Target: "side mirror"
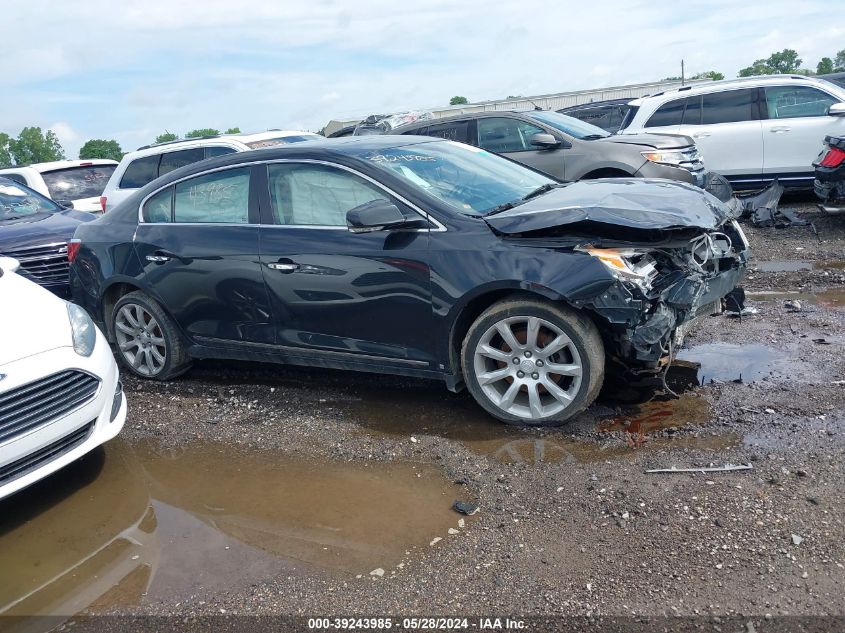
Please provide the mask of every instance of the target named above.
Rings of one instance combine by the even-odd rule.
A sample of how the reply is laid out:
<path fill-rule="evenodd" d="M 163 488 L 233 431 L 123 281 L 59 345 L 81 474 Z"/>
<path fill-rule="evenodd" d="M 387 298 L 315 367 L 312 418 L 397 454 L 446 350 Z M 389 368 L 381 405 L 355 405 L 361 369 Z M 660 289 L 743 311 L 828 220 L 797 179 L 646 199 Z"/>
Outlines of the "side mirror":
<path fill-rule="evenodd" d="M 16 259 L 9 257 L 4 256 L 0 256 L 0 267 L 3 271 L 14 272 L 18 271 L 20 267 L 20 262 Z"/>
<path fill-rule="evenodd" d="M 73 201 L 71 200 L 62 199 L 60 200 L 54 200 L 54 202 L 64 209 L 72 209 L 74 208 Z"/>
<path fill-rule="evenodd" d="M 354 233 L 370 232 L 394 229 L 407 225 L 408 221 L 398 207 L 387 199 L 377 199 L 358 206 L 348 211 L 346 217 L 348 229 Z"/>
<path fill-rule="evenodd" d="M 530 144 L 539 148 L 540 149 L 553 149 L 558 147 L 561 145 L 560 141 L 551 134 L 547 133 L 536 133 L 530 137 Z"/>
<path fill-rule="evenodd" d="M 828 115 L 831 116 L 840 117 L 845 116 L 845 103 L 835 103 L 830 106 L 828 111 Z"/>

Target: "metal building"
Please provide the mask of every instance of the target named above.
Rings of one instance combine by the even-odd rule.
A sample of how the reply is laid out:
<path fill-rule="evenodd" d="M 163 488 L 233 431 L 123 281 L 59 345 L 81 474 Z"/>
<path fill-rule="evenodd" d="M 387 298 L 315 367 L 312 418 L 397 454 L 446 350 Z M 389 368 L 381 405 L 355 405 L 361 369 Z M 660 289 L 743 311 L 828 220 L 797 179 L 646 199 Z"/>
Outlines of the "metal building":
<path fill-rule="evenodd" d="M 463 105 L 415 109 L 431 112 L 435 118 L 439 118 L 459 114 L 484 111 L 525 110 L 536 106 L 543 109 L 556 110 L 570 106 L 612 99 L 628 98 L 633 99 L 682 86 L 681 80 L 671 80 L 628 85 L 596 89 L 548 94 L 512 99 L 506 99 L 473 103 Z M 326 125 L 324 133 L 328 135 L 344 127 L 357 123 L 371 114 L 388 114 L 380 112 L 368 112 L 360 116 L 343 119 L 333 119 Z M 686 80 L 685 85 L 702 83 L 710 80 Z"/>

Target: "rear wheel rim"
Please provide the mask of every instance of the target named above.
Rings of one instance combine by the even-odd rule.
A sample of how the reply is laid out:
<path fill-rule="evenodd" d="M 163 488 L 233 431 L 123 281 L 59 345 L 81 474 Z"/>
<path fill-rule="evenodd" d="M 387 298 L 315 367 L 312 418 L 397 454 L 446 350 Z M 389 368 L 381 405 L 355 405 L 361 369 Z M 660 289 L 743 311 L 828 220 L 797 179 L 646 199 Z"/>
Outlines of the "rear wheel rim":
<path fill-rule="evenodd" d="M 160 373 L 164 368 L 167 358 L 167 349 L 166 340 L 160 325 L 152 314 L 140 305 L 132 303 L 122 305 L 115 318 L 115 334 L 119 350 L 126 363 L 138 373 L 144 376 L 151 377 Z"/>
<path fill-rule="evenodd" d="M 480 338 L 473 353 L 473 369 L 482 393 L 494 407 L 503 413 L 528 421 L 541 419 L 560 414 L 572 405 L 580 389 L 584 370 L 581 357 L 573 341 L 561 328 L 542 318 L 531 316 L 517 316 L 503 319 L 490 326 Z"/>

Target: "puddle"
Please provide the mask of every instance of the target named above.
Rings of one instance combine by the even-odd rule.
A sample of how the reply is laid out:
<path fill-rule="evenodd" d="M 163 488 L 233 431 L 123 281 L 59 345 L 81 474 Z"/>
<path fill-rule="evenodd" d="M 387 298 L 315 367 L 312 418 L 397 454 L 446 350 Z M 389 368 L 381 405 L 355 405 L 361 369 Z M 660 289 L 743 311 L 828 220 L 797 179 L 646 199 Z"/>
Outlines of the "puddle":
<path fill-rule="evenodd" d="M 746 291 L 747 298 L 753 301 L 769 301 L 782 302 L 788 300 L 799 300 L 805 303 L 833 308 L 840 308 L 845 307 L 845 288 L 840 287 L 836 287 L 816 292 L 796 291 Z"/>
<path fill-rule="evenodd" d="M 189 444 L 169 452 L 150 442 L 132 447 L 118 440 L 32 487 L 0 503 L 0 615 L 66 615 L 159 599 L 214 593 L 222 594 L 280 574 L 367 574 L 376 567 L 389 570 L 406 557 L 406 550 L 425 547 L 437 536 L 445 538 L 460 517 L 450 508 L 454 500 L 466 498 L 465 489 L 448 481 L 436 466 L 405 463 L 351 463 L 303 460 L 280 452 L 248 450 L 221 444 Z"/>
<path fill-rule="evenodd" d="M 741 379 L 745 382 L 752 382 L 774 374 L 784 374 L 795 371 L 795 364 L 785 357 L 784 352 L 759 344 L 748 344 L 713 343 L 695 346 L 689 349 L 682 349 L 678 354 L 679 359 L 700 363 L 699 378 L 701 384 L 714 380 L 725 382 Z"/>
<path fill-rule="evenodd" d="M 785 261 L 763 261 L 754 263 L 754 267 L 761 272 L 793 272 L 807 270 L 825 270 L 829 269 L 840 270 L 845 270 L 845 261 L 839 260 L 811 261 L 789 260 Z"/>
<path fill-rule="evenodd" d="M 677 399 L 659 401 L 655 400 L 635 406 L 623 415 L 617 416 L 603 421 L 599 426 L 599 431 L 612 432 L 626 431 L 633 434 L 648 434 L 671 428 L 678 428 L 691 425 L 700 425 L 709 421 L 712 413 L 710 404 L 703 398 L 689 394 L 685 394 Z"/>

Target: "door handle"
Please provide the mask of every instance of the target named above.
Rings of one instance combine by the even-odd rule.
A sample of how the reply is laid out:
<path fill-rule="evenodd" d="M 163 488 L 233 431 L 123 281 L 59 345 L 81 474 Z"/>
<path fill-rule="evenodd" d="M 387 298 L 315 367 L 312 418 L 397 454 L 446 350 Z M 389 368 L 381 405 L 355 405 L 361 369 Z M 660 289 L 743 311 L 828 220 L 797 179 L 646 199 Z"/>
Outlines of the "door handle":
<path fill-rule="evenodd" d="M 711 136 L 711 134 L 706 132 L 702 132 L 698 133 L 695 133 L 691 136 L 694 138 L 703 138 Z"/>
<path fill-rule="evenodd" d="M 299 264 L 291 262 L 270 262 L 272 263 L 267 263 L 267 267 L 271 269 L 286 273 L 294 272 L 300 268 Z"/>
<path fill-rule="evenodd" d="M 780 126 L 782 127 L 774 127 L 770 129 L 771 134 L 772 133 L 783 133 L 791 131 L 791 127 Z"/>
<path fill-rule="evenodd" d="M 161 251 L 157 251 L 147 255 L 146 258 L 147 261 L 158 263 L 163 263 L 168 261 L 174 257 L 174 256 L 168 253 Z"/>

